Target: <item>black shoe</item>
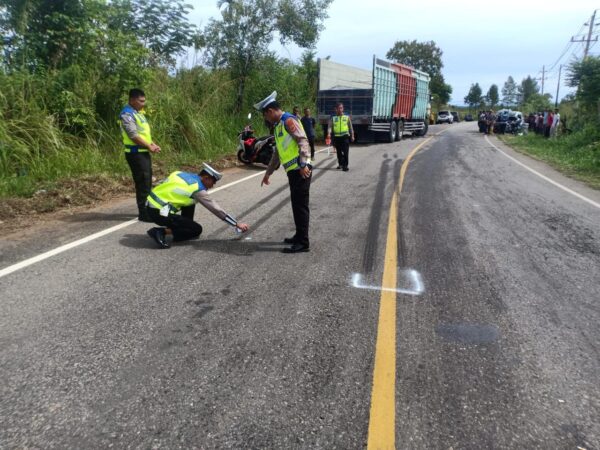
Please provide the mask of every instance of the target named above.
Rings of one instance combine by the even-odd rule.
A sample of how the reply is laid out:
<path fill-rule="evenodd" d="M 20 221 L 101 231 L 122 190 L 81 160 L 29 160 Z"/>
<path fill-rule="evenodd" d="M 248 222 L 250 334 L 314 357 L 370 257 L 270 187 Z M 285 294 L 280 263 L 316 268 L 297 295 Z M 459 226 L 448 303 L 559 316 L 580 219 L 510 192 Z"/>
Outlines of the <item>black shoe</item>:
<path fill-rule="evenodd" d="M 164 228 L 160 228 L 156 227 L 148 230 L 147 233 L 150 237 L 154 239 L 154 241 L 158 244 L 160 248 L 169 248 L 170 246 L 166 240 L 166 236 Z"/>
<path fill-rule="evenodd" d="M 283 249 L 283 253 L 292 253 L 309 252 L 309 246 L 297 243 L 296 243 L 291 246 L 292 247 L 285 248 Z"/>
<path fill-rule="evenodd" d="M 297 240 L 296 241 L 296 237 L 291 237 L 293 238 L 284 238 L 283 242 L 286 244 L 295 244 Z"/>
<path fill-rule="evenodd" d="M 349 168 L 347 167 L 343 167 L 343 171 L 345 172 L 349 171 Z"/>
<path fill-rule="evenodd" d="M 337 170 L 340 170 L 342 168 L 339 164 L 337 167 Z"/>

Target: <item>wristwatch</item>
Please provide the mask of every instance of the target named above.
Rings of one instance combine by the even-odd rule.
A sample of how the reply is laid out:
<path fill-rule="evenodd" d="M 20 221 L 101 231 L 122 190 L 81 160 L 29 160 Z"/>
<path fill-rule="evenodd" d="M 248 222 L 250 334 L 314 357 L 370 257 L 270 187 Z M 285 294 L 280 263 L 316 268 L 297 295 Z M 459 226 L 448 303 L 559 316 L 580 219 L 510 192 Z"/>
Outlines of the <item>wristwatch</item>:
<path fill-rule="evenodd" d="M 300 168 L 309 167 L 307 168 L 312 169 L 312 165 L 311 164 L 306 162 L 301 162 L 303 163 L 299 163 L 299 166 Z"/>

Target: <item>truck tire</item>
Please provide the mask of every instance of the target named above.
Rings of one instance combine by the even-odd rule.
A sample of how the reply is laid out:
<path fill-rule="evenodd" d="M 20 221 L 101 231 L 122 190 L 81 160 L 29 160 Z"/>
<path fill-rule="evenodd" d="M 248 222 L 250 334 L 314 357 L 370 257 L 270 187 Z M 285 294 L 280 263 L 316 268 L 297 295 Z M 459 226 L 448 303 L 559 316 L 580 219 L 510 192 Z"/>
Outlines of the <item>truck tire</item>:
<path fill-rule="evenodd" d="M 404 130 L 404 121 L 400 120 L 397 123 L 397 129 L 396 134 L 395 141 L 399 141 L 402 139 Z"/>
<path fill-rule="evenodd" d="M 396 139 L 397 133 L 397 124 L 396 122 L 392 120 L 390 123 L 390 127 L 389 131 L 388 140 L 389 143 L 393 143 Z"/>
<path fill-rule="evenodd" d="M 417 136 L 421 137 L 425 136 L 428 130 L 428 123 L 424 121 L 423 128 L 416 133 L 414 134 Z"/>

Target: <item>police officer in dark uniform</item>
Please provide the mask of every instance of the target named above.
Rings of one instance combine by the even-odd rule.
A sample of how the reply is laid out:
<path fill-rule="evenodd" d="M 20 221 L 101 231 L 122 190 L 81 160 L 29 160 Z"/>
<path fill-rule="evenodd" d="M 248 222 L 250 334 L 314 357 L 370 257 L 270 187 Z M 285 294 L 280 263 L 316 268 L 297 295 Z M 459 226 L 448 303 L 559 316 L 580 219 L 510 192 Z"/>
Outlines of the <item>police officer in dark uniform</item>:
<path fill-rule="evenodd" d="M 284 253 L 291 253 L 308 252 L 310 247 L 309 238 L 309 198 L 312 168 L 308 141 L 300 120 L 294 115 L 284 112 L 276 101 L 277 92 L 273 92 L 272 94 L 260 102 L 254 105 L 256 109 L 262 111 L 264 118 L 274 125 L 274 135 L 277 149 L 274 153 L 261 184 L 270 185 L 269 178 L 280 163 L 287 173 L 290 189 L 292 208 L 296 231 L 293 237 L 284 239 L 284 242 L 292 245 L 283 250 Z"/>

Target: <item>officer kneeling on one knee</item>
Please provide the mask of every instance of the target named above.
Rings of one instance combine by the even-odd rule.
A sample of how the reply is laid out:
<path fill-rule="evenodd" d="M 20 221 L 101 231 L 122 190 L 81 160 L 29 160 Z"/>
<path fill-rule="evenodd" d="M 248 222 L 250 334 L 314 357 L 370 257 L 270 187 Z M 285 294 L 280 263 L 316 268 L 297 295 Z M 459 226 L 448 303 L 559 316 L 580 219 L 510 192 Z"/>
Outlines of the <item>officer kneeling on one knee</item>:
<path fill-rule="evenodd" d="M 183 241 L 198 238 L 202 232 L 202 226 L 193 220 L 195 208 L 195 203 L 200 203 L 215 215 L 245 233 L 249 228 L 248 224 L 236 222 L 238 221 L 228 214 L 212 199 L 208 195 L 207 191 L 213 187 L 215 183 L 221 179 L 223 175 L 204 162 L 203 167 L 199 174 L 176 171 L 170 174 L 166 180 L 152 190 L 147 199 L 147 212 L 150 219 L 160 227 L 151 228 L 147 233 L 162 248 L 170 248 L 166 236 L 172 236 L 174 242 Z"/>

